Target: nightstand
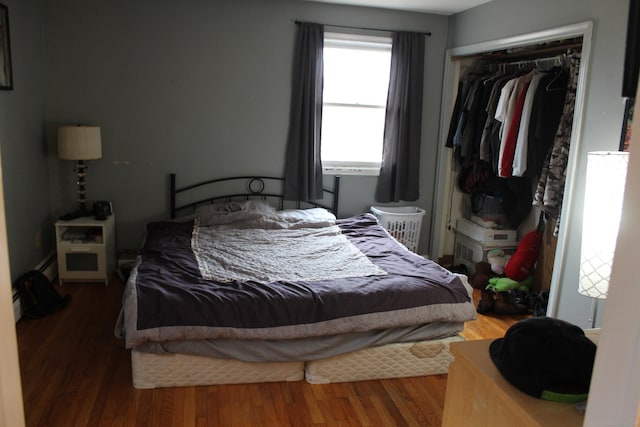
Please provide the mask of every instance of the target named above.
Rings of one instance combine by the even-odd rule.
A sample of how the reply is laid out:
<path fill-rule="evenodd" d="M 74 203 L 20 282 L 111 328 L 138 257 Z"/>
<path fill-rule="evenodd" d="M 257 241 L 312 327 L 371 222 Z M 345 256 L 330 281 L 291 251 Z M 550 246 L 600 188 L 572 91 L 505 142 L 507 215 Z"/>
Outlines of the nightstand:
<path fill-rule="evenodd" d="M 115 253 L 114 224 L 115 220 L 113 213 L 104 220 L 97 220 L 92 217 L 82 217 L 67 221 L 59 220 L 55 222 L 58 266 L 58 273 L 60 284 L 66 281 L 86 282 L 91 281 L 102 281 L 107 285 L 115 269 L 116 258 Z"/>

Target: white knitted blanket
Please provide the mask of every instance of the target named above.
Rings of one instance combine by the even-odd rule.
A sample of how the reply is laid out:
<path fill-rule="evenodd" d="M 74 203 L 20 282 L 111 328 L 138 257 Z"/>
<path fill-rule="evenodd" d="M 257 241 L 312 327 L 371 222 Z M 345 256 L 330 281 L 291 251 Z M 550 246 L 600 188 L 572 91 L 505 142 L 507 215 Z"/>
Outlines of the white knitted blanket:
<path fill-rule="evenodd" d="M 254 281 L 262 283 L 271 283 L 277 281 L 313 281 L 361 276 L 384 275 L 385 271 L 375 265 L 342 234 L 338 226 L 334 225 L 317 228 L 293 228 L 276 229 L 242 228 L 221 230 L 214 227 L 202 227 L 195 225 L 192 240 L 192 247 L 197 259 L 202 277 L 208 280 L 215 280 L 220 282 L 241 281 Z"/>

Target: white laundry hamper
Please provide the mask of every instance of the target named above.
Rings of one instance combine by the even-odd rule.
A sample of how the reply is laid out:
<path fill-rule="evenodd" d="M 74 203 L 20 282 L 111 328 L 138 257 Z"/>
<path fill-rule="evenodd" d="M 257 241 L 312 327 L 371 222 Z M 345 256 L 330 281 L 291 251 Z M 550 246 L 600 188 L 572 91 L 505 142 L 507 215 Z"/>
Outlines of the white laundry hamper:
<path fill-rule="evenodd" d="M 395 207 L 387 207 L 371 206 L 371 213 L 376 217 L 381 225 L 397 240 L 413 252 L 417 252 L 420 236 L 422 220 L 425 213 L 424 209 L 415 206 Z"/>

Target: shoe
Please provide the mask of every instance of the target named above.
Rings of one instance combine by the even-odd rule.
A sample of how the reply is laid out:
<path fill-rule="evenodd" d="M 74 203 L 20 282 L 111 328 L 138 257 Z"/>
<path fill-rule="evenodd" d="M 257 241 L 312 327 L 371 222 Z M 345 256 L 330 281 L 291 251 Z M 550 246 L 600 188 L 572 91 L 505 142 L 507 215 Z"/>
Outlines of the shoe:
<path fill-rule="evenodd" d="M 536 302 L 533 308 L 533 316 L 546 316 L 548 301 L 549 295 L 549 291 L 543 290 L 537 295 Z"/>
<path fill-rule="evenodd" d="M 483 289 L 481 294 L 481 298 L 478 304 L 477 312 L 481 314 L 487 314 L 492 313 L 495 301 L 495 293 L 490 290 Z"/>
<path fill-rule="evenodd" d="M 512 292 L 512 298 L 513 300 L 516 304 L 520 304 L 526 306 L 528 311 L 530 310 L 530 296 L 528 291 L 526 291 L 514 289 L 514 290 L 510 291 Z"/>
<path fill-rule="evenodd" d="M 468 276 L 468 270 L 465 264 L 458 264 L 460 265 L 451 266 L 449 269 L 450 271 L 454 273 L 463 274 Z"/>
<path fill-rule="evenodd" d="M 493 307 L 493 314 L 500 315 L 518 315 L 527 314 L 528 310 L 527 306 L 516 302 L 511 292 L 508 291 L 504 292 L 499 292 L 496 297 Z"/>

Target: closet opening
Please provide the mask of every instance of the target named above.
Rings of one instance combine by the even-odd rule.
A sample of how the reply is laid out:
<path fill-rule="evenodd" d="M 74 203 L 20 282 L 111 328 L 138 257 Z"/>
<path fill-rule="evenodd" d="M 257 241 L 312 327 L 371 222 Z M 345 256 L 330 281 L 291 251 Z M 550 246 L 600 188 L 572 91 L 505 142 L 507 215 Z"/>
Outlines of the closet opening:
<path fill-rule="evenodd" d="M 542 230 L 542 244 L 530 285 L 532 291 L 548 290 L 549 294 L 547 315 L 554 316 L 557 282 L 562 268 L 566 234 L 562 219 L 570 209 L 576 154 L 578 150 L 592 22 L 577 24 L 509 38 L 449 49 L 445 66 L 439 150 L 430 249 L 430 258 L 463 261 L 470 275 L 479 256 L 486 262 L 488 249 L 496 249 L 508 258 L 514 252 L 519 240 L 530 232 Z M 479 245 L 482 236 L 487 236 L 483 246 Z M 468 235 L 476 232 L 475 240 L 470 240 Z"/>

